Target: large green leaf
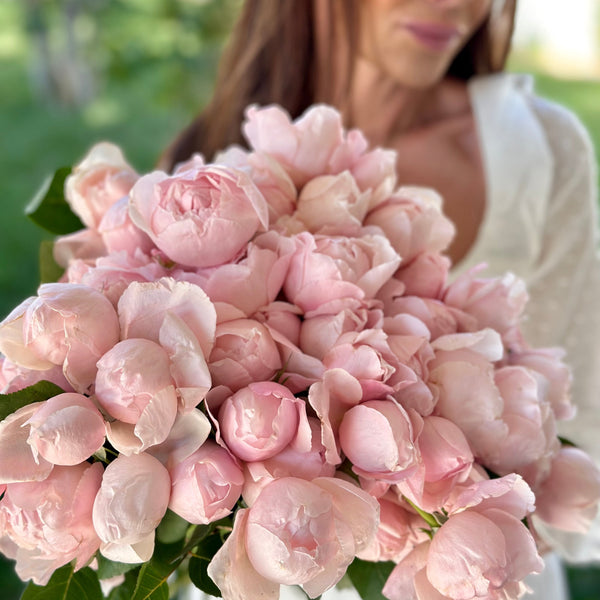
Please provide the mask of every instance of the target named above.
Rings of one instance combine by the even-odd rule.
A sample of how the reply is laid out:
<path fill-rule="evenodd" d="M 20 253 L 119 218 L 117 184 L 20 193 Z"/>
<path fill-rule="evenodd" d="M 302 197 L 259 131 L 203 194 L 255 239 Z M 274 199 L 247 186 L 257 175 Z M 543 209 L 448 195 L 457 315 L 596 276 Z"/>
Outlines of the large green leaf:
<path fill-rule="evenodd" d="M 125 575 L 125 580 L 111 591 L 108 597 L 109 600 L 130 600 L 133 596 L 137 581 L 139 565 L 134 565 L 137 570 L 128 571 Z"/>
<path fill-rule="evenodd" d="M 54 259 L 53 251 L 54 243 L 52 240 L 42 240 L 40 244 L 39 255 L 40 283 L 50 283 L 58 281 L 64 272 L 64 269 L 58 265 Z"/>
<path fill-rule="evenodd" d="M 348 568 L 347 573 L 352 583 L 363 600 L 386 600 L 381 591 L 395 565 L 393 562 L 371 562 L 355 559 Z"/>
<path fill-rule="evenodd" d="M 205 538 L 197 547 L 193 552 L 189 564 L 189 575 L 193 584 L 202 591 L 209 595 L 221 597 L 221 593 L 219 589 L 207 573 L 207 569 L 210 562 L 222 545 L 222 541 L 218 531 Z"/>
<path fill-rule="evenodd" d="M 131 600 L 168 600 L 168 590 L 167 579 L 177 568 L 188 555 L 190 551 L 212 532 L 216 524 L 196 526 L 188 537 L 171 544 L 167 544 L 156 541 L 155 549 L 151 560 L 144 564 L 140 570 L 135 590 Z"/>
<path fill-rule="evenodd" d="M 21 597 L 21 600 L 103 600 L 103 596 L 97 575 L 93 570 L 87 567 L 75 572 L 72 565 L 67 565 L 54 572 L 48 583 L 44 586 L 40 586 L 30 583 Z"/>
<path fill-rule="evenodd" d="M 26 208 L 25 213 L 34 223 L 52 233 L 62 235 L 83 229 L 84 225 L 72 211 L 64 196 L 64 182 L 71 172 L 71 167 L 61 167 L 53 175 L 47 178 Z"/>
<path fill-rule="evenodd" d="M 0 421 L 4 419 L 19 409 L 35 402 L 40 402 L 65 392 L 60 387 L 48 381 L 43 380 L 33 385 L 13 393 L 7 394 L 0 394 Z"/>
<path fill-rule="evenodd" d="M 108 559 L 99 553 L 98 552 L 97 559 L 98 566 L 97 573 L 99 579 L 108 579 L 128 572 L 140 567 L 140 565 L 136 564 L 116 562 Z"/>

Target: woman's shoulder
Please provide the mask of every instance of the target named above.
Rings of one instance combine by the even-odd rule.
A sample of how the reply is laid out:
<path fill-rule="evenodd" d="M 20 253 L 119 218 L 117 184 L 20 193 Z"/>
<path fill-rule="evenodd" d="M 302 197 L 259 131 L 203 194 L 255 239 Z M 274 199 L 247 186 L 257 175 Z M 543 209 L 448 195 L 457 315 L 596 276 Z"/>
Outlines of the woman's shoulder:
<path fill-rule="evenodd" d="M 531 74 L 499 73 L 474 78 L 468 83 L 472 103 L 481 110 L 489 109 L 497 114 L 502 114 L 508 119 L 514 119 L 519 127 L 523 125 L 523 121 L 528 119 L 541 128 L 553 156 L 561 162 L 565 160 L 569 162 L 579 160 L 586 156 L 589 161 L 593 161 L 593 146 L 588 132 L 577 115 L 573 111 L 561 104 L 537 94 L 535 88 L 535 79 Z M 522 110 L 514 110 L 518 104 Z"/>

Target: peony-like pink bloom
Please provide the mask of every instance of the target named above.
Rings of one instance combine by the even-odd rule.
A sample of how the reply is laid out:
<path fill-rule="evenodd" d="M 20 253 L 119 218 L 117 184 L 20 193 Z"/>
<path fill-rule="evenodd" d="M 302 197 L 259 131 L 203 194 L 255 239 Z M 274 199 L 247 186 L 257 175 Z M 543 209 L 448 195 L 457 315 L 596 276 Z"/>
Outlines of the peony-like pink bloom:
<path fill-rule="evenodd" d="M 350 332 L 359 332 L 365 329 L 373 329 L 381 326 L 383 321 L 383 312 L 378 308 L 371 309 L 366 303 L 356 307 L 346 307 L 336 314 L 318 315 L 303 320 L 301 325 L 299 345 L 304 352 L 321 360 L 326 354 L 338 341 L 342 334 Z"/>
<path fill-rule="evenodd" d="M 129 212 L 133 223 L 148 235 L 156 245 L 173 261 L 192 267 L 208 267 L 223 264 L 234 259 L 261 227 L 266 229 L 268 225 L 268 211 L 266 201 L 249 176 L 242 171 L 216 165 L 196 167 L 171 176 L 159 171 L 143 176 L 130 192 Z"/>
<path fill-rule="evenodd" d="M 378 520 L 378 503 L 374 498 L 353 484 L 335 478 L 317 478 L 311 482 L 290 477 L 275 480 L 265 486 L 249 510 L 239 511 L 232 535 L 226 541 L 209 566 L 209 574 L 228 598 L 245 598 L 241 585 L 251 583 L 253 590 L 270 582 L 277 584 L 300 585 L 312 599 L 337 584 L 356 554 L 368 546 L 375 534 Z M 239 556 L 242 573 L 238 575 L 237 569 L 231 569 L 232 561 Z M 264 597 L 277 598 L 277 588 Z"/>
<path fill-rule="evenodd" d="M 365 218 L 364 225 L 374 225 L 380 228 L 385 234 L 393 247 L 401 257 L 403 264 L 409 263 L 419 254 L 425 252 L 438 253 L 446 249 L 454 236 L 455 230 L 454 225 L 442 212 L 442 199 L 434 190 L 425 188 L 411 187 L 401 187 L 390 198 L 374 207 Z"/>
<path fill-rule="evenodd" d="M 491 438 L 488 445 L 482 444 L 478 448 L 480 456 L 488 468 L 501 475 L 516 472 L 522 475 L 530 485 L 535 486 L 539 477 L 546 475 L 552 458 L 558 450 L 559 445 L 554 415 L 549 404 L 540 392 L 538 382 L 530 370 L 516 366 L 498 368 L 494 374 L 494 382 L 502 398 L 503 403 L 502 420 L 507 427 L 506 438 Z"/>
<path fill-rule="evenodd" d="M 199 286 L 167 277 L 163 277 L 157 281 L 145 283 L 132 282 L 123 293 L 118 305 L 118 311 L 122 334 L 122 339 L 131 338 L 145 338 L 159 343 L 161 336 L 166 335 L 168 329 L 173 326 L 173 315 L 183 322 L 195 339 L 195 343 L 201 347 L 202 354 L 207 357 L 214 343 L 216 320 L 216 310 L 206 294 Z M 168 349 L 172 353 L 176 349 Z"/>
<path fill-rule="evenodd" d="M 34 451 L 36 458 L 39 454 L 46 460 L 56 465 L 75 465 L 84 461 L 101 448 L 105 440 L 106 431 L 103 417 L 90 399 L 80 394 L 72 393 L 64 393 L 50 398 L 42 404 L 23 426 L 29 426 L 29 435 L 27 441 Z"/>
<path fill-rule="evenodd" d="M 440 337 L 431 344 L 437 355 L 429 364 L 430 373 L 428 383 L 435 388 L 438 398 L 434 411 L 436 415 L 449 419 L 458 425 L 465 434 L 475 456 L 484 455 L 489 458 L 498 444 L 508 436 L 508 427 L 502 419 L 504 403 L 494 380 L 494 366 L 492 362 L 501 358 L 503 349 L 498 334 L 491 330 L 485 330 L 472 334 L 452 334 Z"/>
<path fill-rule="evenodd" d="M 269 213 L 269 222 L 274 223 L 280 218 L 292 214 L 296 205 L 298 193 L 292 180 L 278 161 L 266 154 L 258 152 L 248 152 L 237 146 L 232 146 L 215 156 L 214 162 L 220 164 L 237 169 L 247 171 L 267 202 Z"/>
<path fill-rule="evenodd" d="M 546 524 L 558 529 L 583 533 L 587 532 L 598 511 L 598 503 L 600 496 L 600 472 L 587 454 L 575 447 L 562 447 L 552 461 L 549 474 L 539 487 L 535 487 L 536 497 L 536 507 L 535 518 Z"/>
<path fill-rule="evenodd" d="M 528 589 L 522 580 L 531 573 L 539 573 L 543 567 L 543 562 L 537 551 L 534 539 L 521 520 L 534 509 L 534 496 L 524 481 L 516 474 L 498 479 L 479 481 L 464 489 L 449 506 L 448 519 L 434 532 L 432 541 L 420 544 L 394 568 L 383 589 L 384 596 L 390 600 L 444 599 L 457 600 L 474 600 L 478 598 L 520 598 Z"/>
<path fill-rule="evenodd" d="M 118 252 L 95 260 L 93 265 L 87 264 L 82 261 L 72 261 L 66 273 L 69 283 L 76 283 L 86 285 L 99 291 L 109 299 L 116 308 L 123 292 L 133 282 L 151 282 L 159 279 L 167 274 L 167 270 L 149 257 L 140 252 L 130 255 L 123 252 Z"/>
<path fill-rule="evenodd" d="M 378 291 L 397 269 L 400 259 L 385 237 L 377 234 L 366 234 L 358 238 L 314 236 L 303 232 L 296 237 L 298 248 L 291 261 L 289 273 L 284 286 L 284 290 L 288 299 L 306 312 L 317 311 L 322 314 L 336 314 L 345 307 L 343 300 L 349 299 L 358 300 L 375 297 Z"/>
<path fill-rule="evenodd" d="M 2 384 L 0 384 L 0 393 L 7 394 L 18 391 L 41 381 L 50 381 L 65 391 L 72 391 L 72 388 L 64 376 L 61 366 L 56 365 L 47 370 L 34 370 L 19 366 L 6 358 L 2 357 L 0 361 L 0 380 L 2 380 Z"/>
<path fill-rule="evenodd" d="M 416 296 L 424 298 L 428 298 L 441 299 L 442 293 L 446 286 L 446 282 L 451 263 L 448 258 L 437 253 L 424 253 L 419 254 L 409 263 L 403 266 L 396 272 L 395 277 L 404 284 L 405 288 L 404 294 L 407 296 Z"/>
<path fill-rule="evenodd" d="M 248 598 L 261 598 L 261 600 L 279 600 L 280 594 L 280 584 L 265 578 L 256 571 L 249 558 L 246 549 L 247 522 L 249 513 L 249 509 L 238 509 L 236 513 L 232 532 L 210 562 L 207 570 L 208 574 L 218 587 L 224 600 L 244 600 Z"/>
<path fill-rule="evenodd" d="M 27 422 L 44 403 L 39 402 L 27 405 L 14 412 L 0 422 L 0 484 L 44 480 L 49 475 L 53 468 L 53 464 L 42 457 L 35 455 L 31 446 L 28 442 L 29 432 L 29 427 L 26 426 Z"/>
<path fill-rule="evenodd" d="M 102 479 L 102 467 L 100 463 L 93 464 L 83 463 L 75 466 L 56 466 L 47 478 L 38 482 L 15 483 L 7 484 L 4 496 L 0 502 L 0 551 L 10 558 L 16 560 L 16 571 L 23 580 L 31 579 L 38 585 L 45 585 L 55 570 L 75 559 L 75 570 L 85 566 L 101 544 L 92 524 L 92 507 Z"/>
<path fill-rule="evenodd" d="M 311 433 L 311 445 L 308 451 L 304 448 L 299 448 L 295 445 L 289 445 L 276 455 L 266 460 L 250 462 L 244 464 L 245 474 L 244 488 L 242 494 L 244 500 L 250 507 L 263 489 L 270 481 L 284 477 L 296 477 L 310 481 L 318 477 L 334 477 L 336 470 L 335 465 L 328 463 L 325 458 L 325 449 L 320 439 L 320 425 L 318 419 L 309 416 L 308 420 Z"/>
<path fill-rule="evenodd" d="M 241 495 L 244 478 L 242 470 L 228 452 L 214 442 L 206 441 L 201 447 L 181 462 L 177 463 L 169 471 L 172 485 L 169 508 L 190 523 L 199 524 L 207 524 L 227 516 L 231 511 Z"/>
<path fill-rule="evenodd" d="M 211 301 L 228 303 L 240 309 L 246 316 L 251 317 L 257 311 L 275 301 L 280 292 L 287 273 L 291 256 L 295 248 L 294 242 L 290 239 L 282 236 L 273 231 L 258 236 L 247 245 L 246 256 L 238 262 L 225 264 L 215 268 L 199 270 L 195 280 L 209 296 Z"/>
<path fill-rule="evenodd" d="M 456 308 L 476 318 L 476 329 L 491 328 L 503 335 L 509 332 L 512 328 L 516 327 L 525 307 L 528 297 L 523 281 L 510 272 L 503 277 L 484 279 L 475 277 L 486 265 L 481 265 L 472 269 L 458 277 L 453 283 L 448 286 L 443 299 L 448 306 Z"/>
<path fill-rule="evenodd" d="M 151 239 L 142 230 L 135 226 L 130 217 L 128 208 L 129 200 L 128 196 L 125 196 L 116 202 L 107 210 L 99 224 L 98 231 L 109 254 L 124 252 L 132 256 L 140 251 L 145 254 L 150 254 L 155 247 Z"/>
<path fill-rule="evenodd" d="M 102 541 L 100 548 L 101 553 L 111 560 L 129 563 L 145 562 L 151 558 L 154 548 L 154 532 L 167 510 L 170 495 L 171 483 L 167 469 L 155 458 L 145 453 L 128 456 L 120 455 L 106 467 L 100 488 L 93 504 L 93 522 L 95 530 Z"/>
<path fill-rule="evenodd" d="M 92 264 L 97 258 L 106 255 L 107 251 L 101 236 L 96 230 L 90 229 L 84 229 L 77 232 L 57 237 L 54 241 L 53 250 L 53 258 L 58 265 L 66 269 L 70 266 L 73 261 L 84 261 L 88 264 Z"/>
<path fill-rule="evenodd" d="M 434 415 L 423 418 L 422 427 L 417 438 L 417 445 L 421 460 L 418 469 L 408 478 L 398 483 L 396 489 L 415 504 L 424 510 L 430 512 L 438 511 L 446 502 L 457 484 L 464 483 L 470 474 L 474 459 L 471 449 L 465 436 L 457 425 L 446 419 Z"/>
<path fill-rule="evenodd" d="M 350 236 L 359 234 L 362 223 L 369 207 L 370 193 L 366 192 L 361 192 L 352 176 L 347 170 L 338 175 L 321 175 L 310 180 L 303 188 L 298 199 L 296 211 L 294 216 L 304 224 L 304 229 L 313 233 Z"/>
<path fill-rule="evenodd" d="M 101 219 L 108 209 L 118 200 L 127 195 L 138 177 L 130 165 L 126 162 L 120 149 L 115 145 L 105 142 L 101 142 L 92 147 L 83 160 L 75 166 L 65 183 L 65 196 L 72 209 L 81 219 L 86 226 L 91 229 L 97 229 Z"/>
<path fill-rule="evenodd" d="M 417 545 L 428 539 L 426 533 L 422 531 L 423 523 L 422 518 L 413 512 L 409 512 L 406 505 L 401 505 L 392 493 L 378 499 L 380 510 L 380 520 L 376 535 L 371 544 L 358 555 L 360 559 L 374 562 L 389 561 L 400 562 Z"/>
<path fill-rule="evenodd" d="M 278 106 L 273 105 L 263 108 L 249 107 L 246 112 L 246 121 L 241 128 L 252 149 L 276 159 L 286 171 L 296 185 L 300 187 L 314 177 L 327 172 L 328 165 L 335 151 L 343 142 L 343 130 L 340 114 L 333 108 L 321 105 L 310 108 L 296 121 L 292 122 L 288 114 Z"/>
<path fill-rule="evenodd" d="M 273 457 L 292 443 L 305 452 L 309 452 L 311 434 L 307 419 L 305 402 L 297 398 L 284 386 L 270 381 L 249 383 L 224 401 L 219 411 L 219 433 L 233 454 L 245 461 L 261 461 Z"/>
<path fill-rule="evenodd" d="M 421 457 L 414 441 L 417 433 L 407 412 L 397 403 L 391 400 L 372 400 L 361 403 L 346 412 L 339 427 L 340 448 L 353 464 L 353 470 L 361 476 L 391 483 L 395 483 L 407 477 L 417 469 Z"/>
<path fill-rule="evenodd" d="M 61 365 L 65 376 L 75 391 L 84 393 L 94 381 L 96 374 L 96 361 L 118 341 L 120 332 L 117 315 L 110 301 L 99 292 L 86 286 L 62 283 L 42 284 L 38 290 L 38 296 L 27 299 L 11 312 L 0 325 L 0 350 L 12 361 L 27 368 L 46 370 L 55 365 Z"/>
<path fill-rule="evenodd" d="M 271 335 L 264 325 L 252 319 L 236 319 L 217 324 L 215 344 L 209 358 L 209 367 L 214 385 L 224 385 L 235 391 L 244 387 L 255 381 L 266 381 L 272 378 L 282 365 L 279 353 Z"/>
<path fill-rule="evenodd" d="M 509 364 L 522 366 L 528 368 L 530 373 L 537 378 L 539 392 L 550 404 L 557 420 L 568 420 L 575 416 L 575 407 L 571 401 L 570 392 L 572 377 L 570 369 L 562 360 L 565 353 L 563 349 L 557 348 L 534 349 L 528 348 L 511 348 L 508 358 Z"/>

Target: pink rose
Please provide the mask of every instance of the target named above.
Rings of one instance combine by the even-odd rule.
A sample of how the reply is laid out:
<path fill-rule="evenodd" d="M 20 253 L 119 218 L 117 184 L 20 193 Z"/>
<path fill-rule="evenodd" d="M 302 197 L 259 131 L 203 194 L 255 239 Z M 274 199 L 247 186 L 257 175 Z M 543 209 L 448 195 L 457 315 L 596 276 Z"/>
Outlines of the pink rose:
<path fill-rule="evenodd" d="M 421 460 L 418 470 L 408 478 L 398 483 L 397 490 L 421 508 L 429 512 L 436 512 L 445 504 L 456 485 L 464 483 L 470 474 L 474 459 L 472 451 L 465 436 L 457 425 L 446 419 L 435 416 L 429 416 L 423 419 L 422 427 L 417 439 L 417 445 Z"/>
<path fill-rule="evenodd" d="M 291 477 L 274 480 L 264 488 L 250 509 L 239 511 L 234 526 L 234 531 L 213 559 L 209 567 L 209 574 L 223 592 L 232 598 L 248 597 L 248 589 L 268 586 L 268 581 L 277 584 L 300 585 L 310 597 L 316 597 L 337 583 L 356 554 L 364 549 L 374 537 L 378 519 L 378 505 L 376 500 L 353 484 L 334 478 L 317 478 L 311 482 Z M 278 587 L 274 587 L 265 598 L 277 598 Z M 231 569 L 230 564 L 236 564 L 236 569 Z"/>
<path fill-rule="evenodd" d="M 349 236 L 358 234 L 362 226 L 362 222 L 368 210 L 370 196 L 369 192 L 361 192 L 352 176 L 347 170 L 338 175 L 322 175 L 312 179 L 303 187 L 298 200 L 296 211 L 294 216 L 302 222 L 307 230 L 313 233 L 320 233 L 330 235 L 342 235 Z"/>
<path fill-rule="evenodd" d="M 107 210 L 99 224 L 98 229 L 105 246 L 109 254 L 124 251 L 129 255 L 133 255 L 140 251 L 148 255 L 155 247 L 151 240 L 146 234 L 133 224 L 129 215 L 128 209 L 129 199 L 125 196 L 116 202 Z"/>
<path fill-rule="evenodd" d="M 535 516 L 547 524 L 558 529 L 583 533 L 587 532 L 598 511 L 598 503 L 600 499 L 600 472 L 586 453 L 574 447 L 562 447 L 551 463 L 550 473 L 536 490 L 536 509 Z"/>
<path fill-rule="evenodd" d="M 241 494 L 244 478 L 242 470 L 227 451 L 213 442 L 207 440 L 201 447 L 183 461 L 176 464 L 169 472 L 172 483 L 172 487 L 169 508 L 190 523 L 199 524 L 207 524 L 227 516 L 236 504 Z"/>
<path fill-rule="evenodd" d="M 297 446 L 306 452 L 310 450 L 310 440 L 311 434 L 306 415 L 306 407 L 304 401 L 297 398 L 285 387 L 275 382 L 264 381 L 253 383 L 239 390 L 222 404 L 219 413 L 219 431 L 229 449 L 238 457 L 246 461 L 258 461 L 273 457 L 293 442 Z"/>
<path fill-rule="evenodd" d="M 335 465 L 328 463 L 325 459 L 325 448 L 320 440 L 320 425 L 318 419 L 309 416 L 308 420 L 311 433 L 311 445 L 308 451 L 304 448 L 298 448 L 298 445 L 289 445 L 276 455 L 266 460 L 245 463 L 245 480 L 242 494 L 245 501 L 250 507 L 263 489 L 270 481 L 284 477 L 297 477 L 311 481 L 318 477 L 334 477 L 336 470 Z"/>
<path fill-rule="evenodd" d="M 94 380 L 96 373 L 96 361 L 118 341 L 120 332 L 117 315 L 110 301 L 99 292 L 86 286 L 62 283 L 42 284 L 38 290 L 38 297 L 29 298 L 11 312 L 0 325 L 0 349 L 10 360 L 24 367 L 45 370 L 55 365 L 61 365 L 66 378 L 76 391 L 84 393 Z"/>
<path fill-rule="evenodd" d="M 279 353 L 272 337 L 264 326 L 257 321 L 250 319 L 237 319 L 217 324 L 215 344 L 209 358 L 209 366 L 214 385 L 224 385 L 235 391 L 255 381 L 266 381 L 272 378 L 282 365 Z"/>
<path fill-rule="evenodd" d="M 280 292 L 288 270 L 291 255 L 295 248 L 293 241 L 274 232 L 270 231 L 255 238 L 247 247 L 246 256 L 237 262 L 223 265 L 215 268 L 199 270 L 196 280 L 213 302 L 225 302 L 240 309 L 249 317 L 275 300 Z"/>
<path fill-rule="evenodd" d="M 86 264 L 81 261 L 75 261 L 71 263 L 66 273 L 69 283 L 76 283 L 86 285 L 99 291 L 109 299 L 116 308 L 120 297 L 131 282 L 151 282 L 159 279 L 167 274 L 167 270 L 140 252 L 131 255 L 121 252 L 101 257 L 96 260 L 94 265 Z"/>
<path fill-rule="evenodd" d="M 394 277 L 400 281 L 405 285 L 404 295 L 440 299 L 445 288 L 450 265 L 450 259 L 437 253 L 420 253 L 409 263 L 401 267 L 396 273 Z"/>
<path fill-rule="evenodd" d="M 279 162 L 267 155 L 259 152 L 248 152 L 237 146 L 232 146 L 215 156 L 214 162 L 238 169 L 247 171 L 255 184 L 263 195 L 267 203 L 269 211 L 269 222 L 274 223 L 283 216 L 292 214 L 296 205 L 297 193 L 295 185 Z"/>
<path fill-rule="evenodd" d="M 30 425 L 29 436 L 27 441 L 34 450 L 35 456 L 40 455 L 48 461 L 56 465 L 75 465 L 84 461 L 101 448 L 105 440 L 105 430 L 104 419 L 94 404 L 88 397 L 74 393 L 64 393 L 53 397 L 44 402 L 29 419 L 24 425 Z"/>
<path fill-rule="evenodd" d="M 261 227 L 266 229 L 268 225 L 268 211 L 265 199 L 247 174 L 241 171 L 215 165 L 209 165 L 196 168 L 171 176 L 159 171 L 143 176 L 131 190 L 129 208 L 130 216 L 135 225 L 145 232 L 169 258 L 183 265 L 194 267 L 209 267 L 232 261 Z"/>
<path fill-rule="evenodd" d="M 52 382 L 65 391 L 72 391 L 71 387 L 64 376 L 61 366 L 56 365 L 47 370 L 33 370 L 22 367 L 3 357 L 2 356 L 0 372 L 0 378 L 5 387 L 0 387 L 0 393 L 7 394 L 20 390 L 39 382 L 43 380 Z"/>
<path fill-rule="evenodd" d="M 521 521 L 534 507 L 534 496 L 522 479 L 514 474 L 500 479 L 480 481 L 466 488 L 450 507 L 448 518 L 434 533 L 432 541 L 420 544 L 394 568 L 383 589 L 383 594 L 390 600 L 404 600 L 408 598 L 435 598 L 455 600 L 472 600 L 485 597 L 519 598 L 527 589 L 522 581 L 529 573 L 539 573 L 543 567 L 543 562 L 537 551 L 533 537 Z"/>
<path fill-rule="evenodd" d="M 53 258 L 58 265 L 64 268 L 68 268 L 72 262 L 78 260 L 85 261 L 89 263 L 102 256 L 106 255 L 107 251 L 102 238 L 96 230 L 88 229 L 84 229 L 73 233 L 57 237 L 54 241 L 53 252 Z"/>
<path fill-rule="evenodd" d="M 298 248 L 291 261 L 289 273 L 284 286 L 284 291 L 288 299 L 306 312 L 317 311 L 323 314 L 336 314 L 345 307 L 344 301 L 348 299 L 359 300 L 366 298 L 373 298 L 381 287 L 394 273 L 399 263 L 400 259 L 384 236 L 367 234 L 359 238 L 333 237 L 314 237 L 307 233 L 296 235 Z"/>
<path fill-rule="evenodd" d="M 152 341 L 140 338 L 131 338 L 118 343 L 98 361 L 98 373 L 96 378 L 95 395 L 102 408 L 119 421 L 109 424 L 108 434 L 112 444 L 122 452 L 129 454 L 134 449 L 126 439 L 127 433 L 133 433 L 136 452 L 164 441 L 174 423 L 177 412 L 177 396 L 170 370 L 170 360 L 165 350 L 159 345 Z"/>
<path fill-rule="evenodd" d="M 443 301 L 449 306 L 456 308 L 476 318 L 476 329 L 493 328 L 501 334 L 505 334 L 518 324 L 528 298 L 524 282 L 510 272 L 502 277 L 486 279 L 476 278 L 477 274 L 484 266 L 474 268 L 460 276 L 449 286 L 444 295 Z"/>
<path fill-rule="evenodd" d="M 76 166 L 65 182 L 65 196 L 72 209 L 81 219 L 86 226 L 96 230 L 102 217 L 113 204 L 122 197 L 127 195 L 138 177 L 136 173 L 125 160 L 120 149 L 112 144 L 103 142 L 93 146 L 84 159 Z"/>
<path fill-rule="evenodd" d="M 46 479 L 52 470 L 53 465 L 42 457 L 34 455 L 33 450 L 28 442 L 29 430 L 26 424 L 32 415 L 44 404 L 40 402 L 27 405 L 14 412 L 0 422 L 0 484 L 31 481 L 40 481 Z"/>
<path fill-rule="evenodd" d="M 391 561 L 398 563 L 418 544 L 426 540 L 426 534 L 421 530 L 423 522 L 420 516 L 408 510 L 406 505 L 402 505 L 392 494 L 379 499 L 380 513 L 380 520 L 376 535 L 372 543 L 359 554 L 359 558 L 372 562 Z"/>
<path fill-rule="evenodd" d="M 93 522 L 95 530 L 103 543 L 100 548 L 101 553 L 111 560 L 130 563 L 148 561 L 152 555 L 154 547 L 154 532 L 167 510 L 171 487 L 170 477 L 165 467 L 155 458 L 145 453 L 128 456 L 120 455 L 106 467 L 100 488 L 93 504 Z"/>
<path fill-rule="evenodd" d="M 0 502 L 0 551 L 11 559 L 16 559 L 16 571 L 23 580 L 30 579 L 38 585 L 45 585 L 55 570 L 75 559 L 75 570 L 85 567 L 101 544 L 92 524 L 92 504 L 100 486 L 102 467 L 100 463 L 93 464 L 83 463 L 67 467 L 57 466 L 47 478 L 38 482 L 14 483 L 7 485 L 4 497 Z"/>
<path fill-rule="evenodd" d="M 570 390 L 572 375 L 570 369 L 562 360 L 565 353 L 563 349 L 555 348 L 534 349 L 524 348 L 511 348 L 508 358 L 509 364 L 522 366 L 528 368 L 530 373 L 537 379 L 539 389 L 543 396 L 550 404 L 557 420 L 568 420 L 575 416 L 575 406 L 571 403 Z"/>
<path fill-rule="evenodd" d="M 300 333 L 300 347 L 304 352 L 322 360 L 325 355 L 337 342 L 342 334 L 349 332 L 357 332 L 367 329 L 381 327 L 383 315 L 381 309 L 371 309 L 365 304 L 354 308 L 346 307 L 336 314 L 318 315 L 310 318 L 306 318 L 302 321 Z"/>
<path fill-rule="evenodd" d="M 452 334 L 438 338 L 432 345 L 436 351 L 436 357 L 429 364 L 430 373 L 428 383 L 433 386 L 438 396 L 435 413 L 456 423 L 465 434 L 476 456 L 485 455 L 489 457 L 489 452 L 508 435 L 508 427 L 502 419 L 504 403 L 494 380 L 494 366 L 491 360 L 501 359 L 502 348 L 498 334 L 490 330 L 471 334 Z M 483 355 L 477 347 L 477 344 L 482 344 Z"/>
<path fill-rule="evenodd" d="M 332 369 L 326 371 L 320 380 L 310 386 L 308 398 L 310 404 L 317 414 L 321 422 L 321 438 L 325 451 L 325 455 L 327 462 L 334 465 L 342 462 L 341 451 L 339 439 L 339 427 L 346 412 L 354 406 L 358 405 L 362 399 L 363 393 L 359 381 L 344 369 Z"/>
<path fill-rule="evenodd" d="M 277 160 L 287 172 L 298 188 L 316 176 L 327 172 L 328 165 L 335 151 L 343 143 L 343 130 L 341 117 L 335 109 L 325 106 L 317 106 L 309 108 L 298 120 L 292 122 L 288 114 L 278 106 L 273 105 L 263 108 L 249 107 L 246 112 L 246 120 L 242 127 L 243 132 L 253 150 L 266 154 Z"/>
<path fill-rule="evenodd" d="M 416 470 L 420 461 L 420 455 L 415 443 L 416 432 L 408 414 L 401 406 L 392 400 L 371 400 L 357 405 L 346 412 L 339 427 L 339 436 L 341 448 L 353 465 L 353 471 L 364 477 L 395 483 L 407 477 Z"/>
<path fill-rule="evenodd" d="M 216 322 L 216 313 L 215 308 L 206 295 L 198 286 L 185 282 L 178 282 L 169 278 L 163 278 L 155 282 L 130 284 L 119 301 L 118 309 L 123 338 L 139 337 L 159 343 L 166 352 L 170 361 L 170 370 L 181 400 L 180 408 L 185 411 L 192 410 L 205 396 L 211 384 L 206 359 L 213 347 Z"/>
<path fill-rule="evenodd" d="M 438 253 L 446 249 L 454 236 L 455 228 L 449 219 L 442 214 L 442 199 L 434 190 L 415 187 L 401 187 L 391 198 L 376 206 L 366 217 L 363 225 L 374 225 L 381 228 L 394 248 L 401 257 L 404 265 L 409 262 L 418 254 L 423 252 Z"/>

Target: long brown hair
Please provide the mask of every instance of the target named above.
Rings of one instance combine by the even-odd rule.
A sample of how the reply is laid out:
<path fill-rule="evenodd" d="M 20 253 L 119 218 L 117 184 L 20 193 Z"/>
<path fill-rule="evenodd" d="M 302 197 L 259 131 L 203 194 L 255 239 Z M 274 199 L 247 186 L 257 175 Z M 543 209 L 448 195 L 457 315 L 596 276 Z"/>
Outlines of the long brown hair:
<path fill-rule="evenodd" d="M 195 152 L 200 152 L 209 159 L 218 151 L 233 143 L 244 144 L 240 130 L 244 109 L 251 104 L 280 104 L 294 119 L 314 102 L 325 102 L 338 106 L 350 84 L 351 70 L 356 51 L 359 0 L 246 0 L 220 63 L 212 99 L 199 115 L 175 140 L 161 157 L 160 167 L 169 169 Z M 473 76 L 497 72 L 504 69 L 513 29 L 516 0 L 505 0 L 500 11 L 493 11 L 454 60 L 447 75 L 465 80 Z M 332 60 L 318 60 L 322 56 L 331 57 L 340 53 L 347 58 L 341 67 L 344 73 L 332 73 L 341 66 Z M 332 88 L 334 81 L 342 81 L 342 90 Z"/>

